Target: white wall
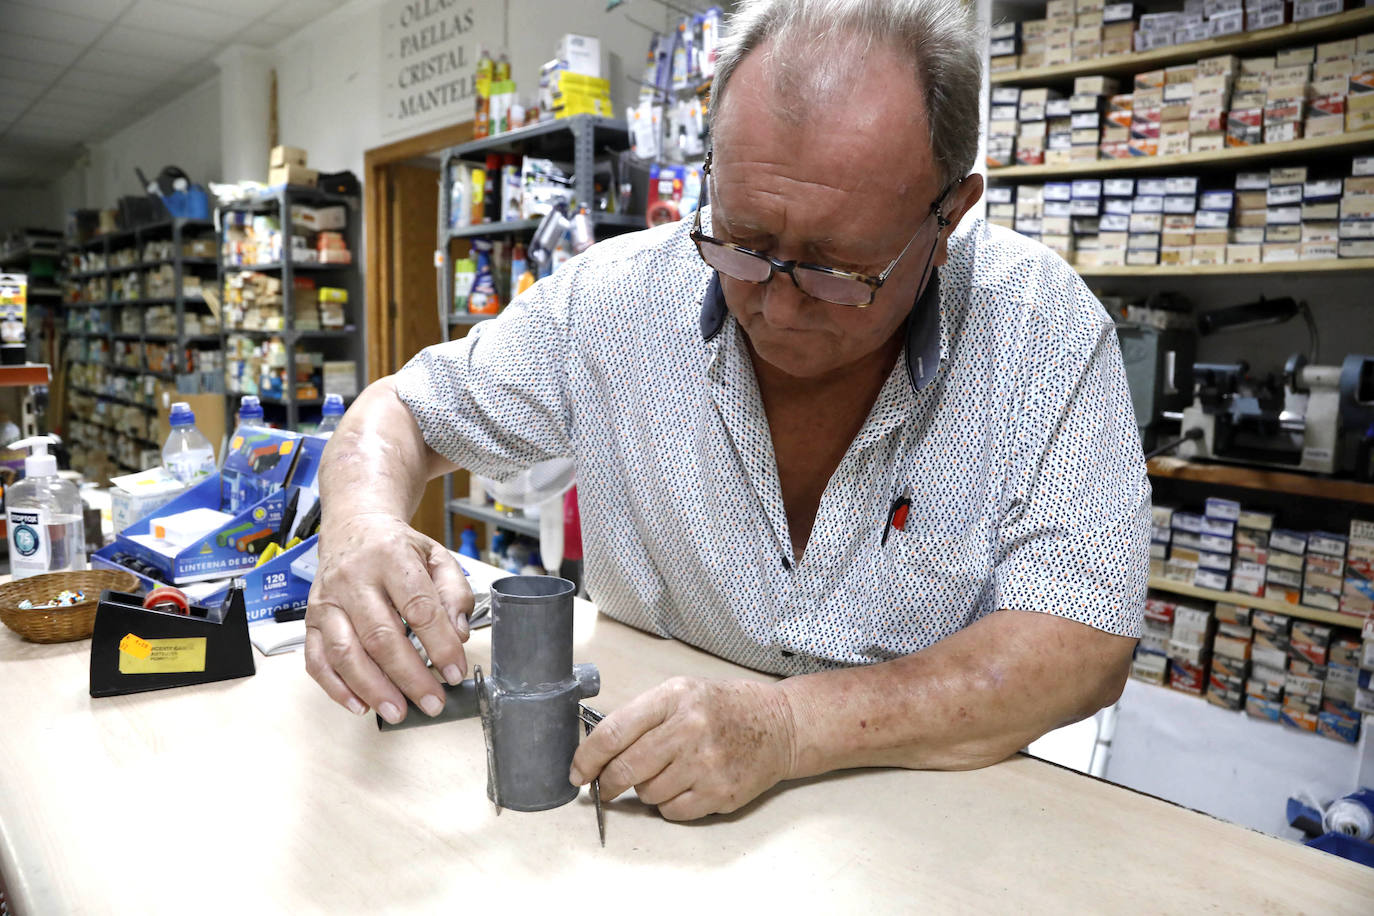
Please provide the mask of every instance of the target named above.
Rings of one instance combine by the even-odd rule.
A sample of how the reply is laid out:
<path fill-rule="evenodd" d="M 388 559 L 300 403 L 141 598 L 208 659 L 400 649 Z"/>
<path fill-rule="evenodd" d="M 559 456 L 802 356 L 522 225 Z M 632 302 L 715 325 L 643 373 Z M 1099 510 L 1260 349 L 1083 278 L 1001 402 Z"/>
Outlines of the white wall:
<path fill-rule="evenodd" d="M 106 208 L 115 206 L 119 196 L 140 194 L 141 190 L 134 169 L 140 166 L 150 180 L 166 165 L 179 165 L 197 182 L 222 180 L 219 81 L 215 78 L 191 89 L 168 104 L 107 139 L 94 144 L 86 157 L 52 185 L 54 227 L 62 227 L 66 210 L 79 207 Z"/>
<path fill-rule="evenodd" d="M 381 65 L 382 0 L 354 0 L 289 38 L 276 47 L 280 142 L 308 150 L 310 165 L 327 171 L 350 169 L 361 177 L 364 151 L 404 138 L 404 134 L 383 137 L 380 93 L 385 77 Z M 605 12 L 605 0 L 471 0 L 477 19 L 502 23 L 491 33 L 508 35 L 506 49 L 519 96 L 530 100 L 537 95 L 539 67 L 553 56 L 558 38 L 568 31 L 600 37 L 603 54 L 603 76 L 609 79 L 617 111 L 634 98 L 638 88 L 625 79 L 626 73 L 640 77 L 650 33 L 630 23 L 624 11 Z M 662 6 L 631 4 L 630 13 L 643 21 L 666 25 Z M 260 179 L 264 176 L 228 176 Z"/>

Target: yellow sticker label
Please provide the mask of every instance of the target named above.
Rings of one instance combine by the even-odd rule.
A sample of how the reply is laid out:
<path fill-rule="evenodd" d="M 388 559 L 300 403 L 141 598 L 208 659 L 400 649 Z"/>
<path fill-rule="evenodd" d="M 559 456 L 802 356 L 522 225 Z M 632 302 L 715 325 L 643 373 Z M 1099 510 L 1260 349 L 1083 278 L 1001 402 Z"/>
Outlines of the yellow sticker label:
<path fill-rule="evenodd" d="M 151 647 L 149 642 L 129 632 L 121 641 L 119 645 L 120 652 L 132 656 L 137 659 L 146 660 L 151 653 Z"/>
<path fill-rule="evenodd" d="M 234 436 L 229 447 L 233 451 L 237 451 L 243 444 L 244 440 L 242 436 Z"/>
<path fill-rule="evenodd" d="M 119 670 L 121 674 L 147 674 L 201 672 L 205 670 L 205 660 L 207 637 L 138 640 L 148 647 L 148 655 L 142 658 L 122 651 L 119 657 Z"/>
<path fill-rule="evenodd" d="M 295 444 L 289 440 L 281 443 L 279 447 L 279 454 L 284 456 L 290 453 Z"/>

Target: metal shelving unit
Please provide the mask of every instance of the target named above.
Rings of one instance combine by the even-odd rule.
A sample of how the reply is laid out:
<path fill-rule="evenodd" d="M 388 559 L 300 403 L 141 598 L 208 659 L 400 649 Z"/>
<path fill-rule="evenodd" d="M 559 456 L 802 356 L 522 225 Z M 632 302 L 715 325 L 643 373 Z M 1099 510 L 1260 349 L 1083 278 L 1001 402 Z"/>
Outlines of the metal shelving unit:
<path fill-rule="evenodd" d="M 242 394 L 257 394 L 265 407 L 279 411 L 275 419 L 288 429 L 299 429 L 305 415 L 301 409 L 322 406 L 324 398 L 299 398 L 294 374 L 296 353 L 309 341 L 313 350 L 318 343 L 327 360 L 352 360 L 355 364 L 355 388 L 360 392 L 365 382 L 365 321 L 358 262 L 362 254 L 359 209 L 356 199 L 301 186 L 280 186 L 257 198 L 229 205 L 223 210 L 277 215 L 283 238 L 283 251 L 290 251 L 290 208 L 294 205 L 315 207 L 341 205 L 347 209 L 346 227 L 342 231 L 353 261 L 348 264 L 300 263 L 291 259 L 255 264 L 225 264 L 225 238 L 222 224 L 218 241 L 221 267 L 220 289 L 222 301 L 228 274 L 248 272 L 280 275 L 283 301 L 283 329 L 240 329 L 223 326 L 222 332 L 226 341 L 226 418 L 234 417 Z M 281 397 L 263 395 L 256 390 L 230 391 L 227 338 L 235 336 L 257 341 L 281 338 L 286 352 L 287 381 Z M 347 288 L 348 294 L 346 313 L 350 319 L 344 329 L 300 329 L 295 327 L 295 276 L 309 276 L 326 286 Z"/>
<path fill-rule="evenodd" d="M 186 334 L 188 310 L 208 316 L 211 310 L 202 296 L 186 296 L 186 277 L 199 277 L 204 285 L 215 282 L 216 258 L 183 254 L 185 242 L 213 236 L 214 225 L 211 221 L 175 218 L 103 235 L 69 247 L 69 251 L 100 254 L 104 267 L 67 273 L 68 282 L 100 281 L 100 300 L 64 302 L 65 320 L 62 325 L 69 369 L 73 363 L 99 365 L 104 372 L 137 376 L 133 389 L 148 392 L 150 381 L 173 382 L 184 380 L 186 389 L 197 385 L 201 379 L 187 372 L 186 349 L 218 350 L 222 341 L 219 333 Z M 107 403 L 134 407 L 146 413 L 143 435 L 99 421 L 97 414 L 86 418 L 65 417 L 63 430 L 70 430 L 76 421 L 105 429 L 133 442 L 145 453 L 159 446 L 146 434 L 156 409 L 150 396 L 143 401 L 110 391 L 68 383 L 71 390 Z M 138 367 L 91 358 L 90 343 L 96 340 L 115 341 L 137 344 Z M 172 306 L 175 314 L 175 333 L 149 332 L 146 309 L 159 306 Z M 173 267 L 173 296 L 149 296 L 147 272 L 165 266 Z M 152 368 L 148 361 L 148 344 L 174 347 L 170 368 Z M 138 296 L 116 299 L 114 277 L 138 273 Z M 171 242 L 172 257 L 145 258 L 145 244 L 160 241 Z M 138 309 L 137 330 L 121 330 L 115 310 Z M 68 433 L 75 444 L 99 452 L 110 452 L 109 443 Z M 94 330 L 71 320 L 77 310 L 99 310 Z M 139 471 L 146 462 L 121 460 L 118 439 L 112 452 L 120 471 Z M 112 266 L 113 254 L 132 251 L 133 260 Z"/>
<path fill-rule="evenodd" d="M 460 162 L 480 162 L 490 153 L 513 153 L 572 163 L 574 202 L 591 204 L 595 199 L 594 166 L 597 152 L 624 150 L 629 146 L 628 128 L 624 121 L 587 114 L 545 122 L 451 147 L 442 154 L 440 168 L 438 222 L 439 247 L 435 261 L 438 272 L 439 305 L 444 341 L 450 340 L 456 327 L 465 330 L 492 316 L 454 313 L 453 243 L 480 237 L 530 237 L 542 220 L 526 219 L 455 227 L 451 212 L 453 164 Z M 538 535 L 538 524 L 526 519 L 509 517 L 454 497 L 453 475 L 444 476 L 445 524 L 445 544 L 455 548 L 454 514 L 534 536 Z M 592 212 L 592 222 L 598 238 L 646 227 L 642 215 Z"/>

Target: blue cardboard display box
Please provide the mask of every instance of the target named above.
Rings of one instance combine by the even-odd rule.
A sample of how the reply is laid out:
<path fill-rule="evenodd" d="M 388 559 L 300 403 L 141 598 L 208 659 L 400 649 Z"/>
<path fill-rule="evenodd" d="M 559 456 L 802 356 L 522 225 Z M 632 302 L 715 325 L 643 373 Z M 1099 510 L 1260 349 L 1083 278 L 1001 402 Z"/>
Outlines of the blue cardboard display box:
<path fill-rule="evenodd" d="M 108 561 L 107 565 L 125 566 L 116 556 L 132 557 L 156 571 L 165 583 L 182 584 L 210 579 L 231 577 L 253 568 L 258 556 L 276 534 L 281 524 L 285 502 L 285 494 L 280 489 L 239 512 L 229 522 L 200 539 L 171 553 L 165 553 L 152 547 L 152 516 L 140 520 L 119 533 L 114 543 L 96 552 L 95 557 Z M 161 508 L 157 515 L 170 515 L 198 508 L 220 509 L 221 480 L 219 475 L 212 475 L 203 482 Z"/>
<path fill-rule="evenodd" d="M 241 576 L 248 619 L 249 623 L 273 619 L 276 612 L 303 609 L 307 604 L 311 583 L 292 572 L 290 568 L 292 561 L 315 546 L 317 537 L 312 536 L 289 550 L 283 552 L 262 565 Z M 205 598 L 204 603 L 214 605 L 223 601 L 227 596 L 230 587 L 227 583 L 224 588 Z"/>

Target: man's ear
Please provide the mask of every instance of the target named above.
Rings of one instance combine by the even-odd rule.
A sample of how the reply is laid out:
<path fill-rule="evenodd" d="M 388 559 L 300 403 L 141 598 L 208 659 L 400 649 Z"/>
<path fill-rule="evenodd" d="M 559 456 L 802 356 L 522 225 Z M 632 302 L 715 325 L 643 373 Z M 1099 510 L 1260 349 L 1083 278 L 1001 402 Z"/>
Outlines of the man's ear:
<path fill-rule="evenodd" d="M 941 233 L 935 256 L 935 266 L 943 265 L 947 257 L 947 242 L 949 234 L 981 198 L 984 190 L 984 177 L 976 172 L 965 177 L 953 193 L 944 210 L 948 225 Z"/>

